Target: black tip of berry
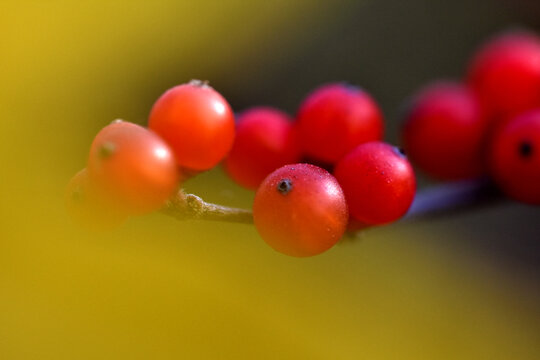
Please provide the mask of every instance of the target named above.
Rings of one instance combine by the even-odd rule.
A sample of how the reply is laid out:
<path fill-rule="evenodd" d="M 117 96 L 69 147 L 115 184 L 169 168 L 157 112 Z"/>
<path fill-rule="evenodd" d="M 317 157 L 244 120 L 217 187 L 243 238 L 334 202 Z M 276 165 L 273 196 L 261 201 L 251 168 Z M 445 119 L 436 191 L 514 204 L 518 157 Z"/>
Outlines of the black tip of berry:
<path fill-rule="evenodd" d="M 114 143 L 110 142 L 105 142 L 99 149 L 99 154 L 98 154 L 101 159 L 106 159 L 110 157 L 116 150 L 116 146 Z"/>
<path fill-rule="evenodd" d="M 533 152 L 533 147 L 531 143 L 527 141 L 524 141 L 519 144 L 518 152 L 519 151 L 520 156 L 524 158 L 528 158 L 532 156 Z"/>
<path fill-rule="evenodd" d="M 76 190 L 71 194 L 72 199 L 76 202 L 80 202 L 82 199 L 82 193 L 80 191 Z"/>
<path fill-rule="evenodd" d="M 394 147 L 394 150 L 397 155 L 402 157 L 406 157 L 406 153 L 404 149 L 401 147 Z"/>
<path fill-rule="evenodd" d="M 210 81 L 206 80 L 193 79 L 189 81 L 189 85 L 196 87 L 203 88 L 210 88 L 209 82 Z"/>
<path fill-rule="evenodd" d="M 287 194 L 292 190 L 293 185 L 291 180 L 289 179 L 281 179 L 277 185 L 277 189 L 282 195 L 286 195 Z"/>
<path fill-rule="evenodd" d="M 351 93 L 355 94 L 359 92 L 362 92 L 363 90 L 361 87 L 350 83 L 346 81 L 341 82 L 341 84 L 345 89 Z"/>

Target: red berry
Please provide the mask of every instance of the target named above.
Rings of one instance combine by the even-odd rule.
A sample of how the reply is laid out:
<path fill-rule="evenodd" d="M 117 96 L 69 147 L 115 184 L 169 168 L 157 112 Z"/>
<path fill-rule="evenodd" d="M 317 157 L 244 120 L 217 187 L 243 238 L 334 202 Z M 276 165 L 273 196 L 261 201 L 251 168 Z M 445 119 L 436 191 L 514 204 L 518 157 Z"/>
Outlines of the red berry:
<path fill-rule="evenodd" d="M 87 169 L 83 169 L 76 174 L 69 182 L 66 188 L 65 197 L 65 203 L 68 213 L 74 221 L 86 228 L 94 230 L 110 230 L 120 225 L 128 218 L 127 214 L 121 212 L 108 201 L 108 199 L 101 197 L 101 195 L 90 182 L 88 175 Z"/>
<path fill-rule="evenodd" d="M 171 146 L 179 166 L 193 170 L 207 170 L 218 164 L 228 153 L 233 143 L 234 137 L 234 115 L 227 101 L 216 91 L 206 84 L 199 81 L 192 82 L 174 87 L 165 92 L 156 102 L 151 111 L 149 119 L 149 128 L 161 136 Z"/>
<path fill-rule="evenodd" d="M 468 75 L 468 81 L 479 96 L 480 100 L 490 116 L 501 120 L 518 114 L 523 111 L 540 106 L 540 38 L 533 34 L 524 32 L 510 32 L 499 36 L 491 40 L 477 52 L 470 65 Z"/>
<path fill-rule="evenodd" d="M 523 114 L 513 119 L 498 130 L 495 135 L 491 144 L 490 165 L 493 177 L 507 195 L 519 201 L 527 203 L 540 205 L 540 108 Z"/>
<path fill-rule="evenodd" d="M 337 83 L 322 86 L 310 94 L 302 103 L 297 116 L 299 135 L 302 148 L 307 156 L 315 160 L 333 164 L 359 144 L 370 141 L 381 139 L 383 134 L 383 125 L 382 114 L 378 106 L 370 95 L 358 88 Z"/>
<path fill-rule="evenodd" d="M 91 181 L 120 208 L 131 214 L 141 214 L 156 210 L 163 206 L 166 200 L 176 191 L 179 180 L 179 172 L 175 160 L 169 147 L 162 139 L 152 132 L 140 126 L 131 123 L 119 121 L 111 124 L 102 129 L 95 138 L 91 146 L 88 162 L 88 170 Z"/>
<path fill-rule="evenodd" d="M 287 255 L 301 257 L 317 255 L 331 248 L 342 236 L 346 229 L 348 218 L 347 205 L 342 190 L 334 177 L 326 171 L 313 165 L 307 164 L 295 164 L 281 167 L 272 173 L 263 181 L 256 194 L 253 207 L 253 214 L 255 225 L 263 240 L 276 250 Z"/>
<path fill-rule="evenodd" d="M 278 110 L 262 107 L 257 107 L 244 112 L 238 119 L 234 144 L 224 163 L 225 168 L 230 177 L 242 186 L 255 190 L 269 173 L 284 165 L 298 162 L 300 158 L 300 153 L 294 128 L 288 115 Z"/>
<path fill-rule="evenodd" d="M 476 98 L 472 92 L 460 84 L 442 82 L 431 85 L 423 89 L 413 100 L 411 105 L 408 109 L 403 130 L 403 141 L 408 157 L 423 170 L 431 176 L 444 180 L 452 180 L 476 177 L 482 174 L 484 169 L 484 147 L 488 124 L 487 119 L 482 113 Z"/>
<path fill-rule="evenodd" d="M 406 213 L 414 198 L 416 185 L 413 169 L 405 157 L 393 146 L 380 142 L 370 142 L 360 145 L 338 162 L 334 173 L 345 194 L 352 218 L 368 225 L 388 223 L 398 219 Z"/>

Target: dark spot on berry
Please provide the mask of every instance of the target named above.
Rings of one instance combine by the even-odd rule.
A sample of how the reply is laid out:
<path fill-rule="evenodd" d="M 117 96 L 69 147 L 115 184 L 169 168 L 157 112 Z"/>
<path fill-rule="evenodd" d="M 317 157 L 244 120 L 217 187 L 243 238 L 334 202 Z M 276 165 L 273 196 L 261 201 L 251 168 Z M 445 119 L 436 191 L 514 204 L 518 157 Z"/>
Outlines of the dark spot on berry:
<path fill-rule="evenodd" d="M 357 86 L 345 81 L 346 82 L 341 82 L 341 84 L 345 89 L 348 92 L 352 94 L 356 94 L 363 91 L 363 90 L 361 87 Z"/>
<path fill-rule="evenodd" d="M 105 159 L 110 157 L 116 150 L 116 146 L 114 143 L 110 142 L 105 142 L 99 149 L 98 155 L 101 159 Z"/>
<path fill-rule="evenodd" d="M 81 202 L 83 199 L 83 193 L 82 189 L 78 188 L 76 188 L 72 193 L 71 195 L 73 200 L 76 202 Z"/>
<path fill-rule="evenodd" d="M 292 190 L 293 186 L 292 181 L 286 178 L 281 180 L 280 180 L 277 186 L 277 190 L 283 195 L 285 195 L 289 193 Z"/>
<path fill-rule="evenodd" d="M 404 149 L 400 147 L 394 147 L 394 150 L 397 155 L 401 157 L 406 157 L 406 153 Z"/>
<path fill-rule="evenodd" d="M 531 143 L 527 141 L 524 141 L 520 143 L 518 149 L 519 153 L 522 158 L 528 158 L 532 156 L 533 152 L 533 147 Z"/>

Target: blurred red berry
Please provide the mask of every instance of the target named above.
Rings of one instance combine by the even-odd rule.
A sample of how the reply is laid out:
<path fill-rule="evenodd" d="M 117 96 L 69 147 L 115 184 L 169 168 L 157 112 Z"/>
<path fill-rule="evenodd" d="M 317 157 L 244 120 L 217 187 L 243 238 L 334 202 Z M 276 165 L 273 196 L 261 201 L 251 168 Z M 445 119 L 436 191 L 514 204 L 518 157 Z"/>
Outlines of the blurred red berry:
<path fill-rule="evenodd" d="M 64 201 L 69 215 L 75 222 L 84 227 L 91 230 L 110 230 L 120 225 L 128 218 L 127 214 L 120 211 L 109 202 L 108 199 L 102 197 L 102 194 L 96 190 L 89 180 L 87 169 L 85 168 L 77 173 L 69 182 L 66 188 Z"/>
<path fill-rule="evenodd" d="M 282 167 L 273 172 L 263 181 L 256 194 L 253 207 L 254 223 L 263 240 L 276 250 L 287 255 L 302 257 L 317 255 L 329 249 L 340 240 L 346 229 L 348 218 L 347 205 L 342 191 L 336 179 L 326 171 L 311 164 L 295 164 Z"/>
<path fill-rule="evenodd" d="M 484 151 L 488 128 L 487 118 L 483 114 L 479 104 L 473 93 L 463 85 L 449 82 L 439 82 L 422 89 L 414 98 L 405 115 L 405 121 L 402 134 L 403 142 L 408 158 L 431 176 L 443 180 L 453 180 L 477 177 L 484 172 Z"/>
<path fill-rule="evenodd" d="M 265 107 L 256 107 L 243 112 L 238 119 L 234 144 L 224 163 L 224 167 L 231 178 L 239 184 L 250 189 L 256 189 L 268 174 L 284 165 L 298 162 L 300 158 L 300 151 L 293 125 L 289 116 L 278 110 Z"/>
<path fill-rule="evenodd" d="M 166 200 L 176 192 L 179 180 L 179 172 L 172 152 L 166 143 L 154 133 L 140 126 L 131 123 L 120 121 L 116 121 L 101 130 L 95 138 L 91 146 L 88 162 L 88 170 L 91 181 L 113 202 L 120 208 L 131 214 L 142 214 L 156 210 L 163 206 Z"/>
<path fill-rule="evenodd" d="M 540 204 L 540 109 L 522 114 L 508 122 L 496 132 L 491 144 L 490 165 L 493 177 L 507 195 L 519 201 L 532 204 Z"/>
<path fill-rule="evenodd" d="M 468 81 L 478 96 L 490 117 L 498 121 L 503 121 L 524 111 L 540 106 L 540 38 L 534 34 L 526 32 L 508 32 L 493 39 L 485 44 L 475 55 L 469 67 L 468 76 Z"/>
<path fill-rule="evenodd" d="M 366 225 L 374 225 L 392 222 L 403 216 L 409 208 L 415 196 L 416 184 L 415 176 L 411 166 L 403 154 L 396 148 L 388 144 L 380 142 L 369 142 L 358 146 L 337 163 L 334 173 L 345 194 L 350 212 L 352 218 Z"/>
<path fill-rule="evenodd" d="M 149 119 L 149 128 L 157 133 L 169 144 L 173 151 L 177 162 L 182 167 L 197 171 L 207 170 L 218 164 L 226 155 L 232 147 L 234 138 L 234 115 L 228 103 L 220 94 L 207 84 L 199 81 L 192 82 L 174 87 L 165 92 L 156 102 L 151 111 Z"/>
<path fill-rule="evenodd" d="M 317 161 L 334 164 L 357 145 L 365 142 L 382 139 L 383 133 L 383 123 L 382 114 L 378 106 L 368 93 L 358 88 L 339 83 L 323 85 L 308 95 L 301 105 L 297 115 L 300 143 L 305 155 Z"/>

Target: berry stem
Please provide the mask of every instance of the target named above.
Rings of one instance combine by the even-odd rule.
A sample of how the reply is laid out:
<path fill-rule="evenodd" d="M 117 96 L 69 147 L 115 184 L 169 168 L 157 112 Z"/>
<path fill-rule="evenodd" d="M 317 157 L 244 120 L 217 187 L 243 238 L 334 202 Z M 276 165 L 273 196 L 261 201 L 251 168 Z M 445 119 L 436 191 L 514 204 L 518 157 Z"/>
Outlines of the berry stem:
<path fill-rule="evenodd" d="M 418 192 L 408 212 L 403 219 L 403 221 L 433 219 L 486 207 L 504 201 L 504 197 L 498 189 L 490 180 L 484 179 L 469 180 L 452 182 L 430 187 Z"/>
<path fill-rule="evenodd" d="M 168 201 L 166 205 L 160 212 L 180 220 L 197 220 L 220 221 L 249 224 L 253 223 L 253 219 L 252 212 L 249 210 L 224 206 L 206 202 L 198 196 L 191 194 L 186 194 L 182 189 L 175 196 Z"/>
<path fill-rule="evenodd" d="M 425 220 L 433 219 L 486 207 L 503 201 L 504 197 L 491 181 L 483 179 L 475 179 L 477 180 L 460 181 L 433 186 L 418 192 L 412 205 L 407 214 L 401 221 Z M 236 223 L 253 224 L 253 213 L 249 210 L 224 206 L 206 202 L 198 196 L 184 193 L 181 189 L 174 197 L 169 200 L 161 212 L 180 220 L 197 220 L 222 221 Z"/>

